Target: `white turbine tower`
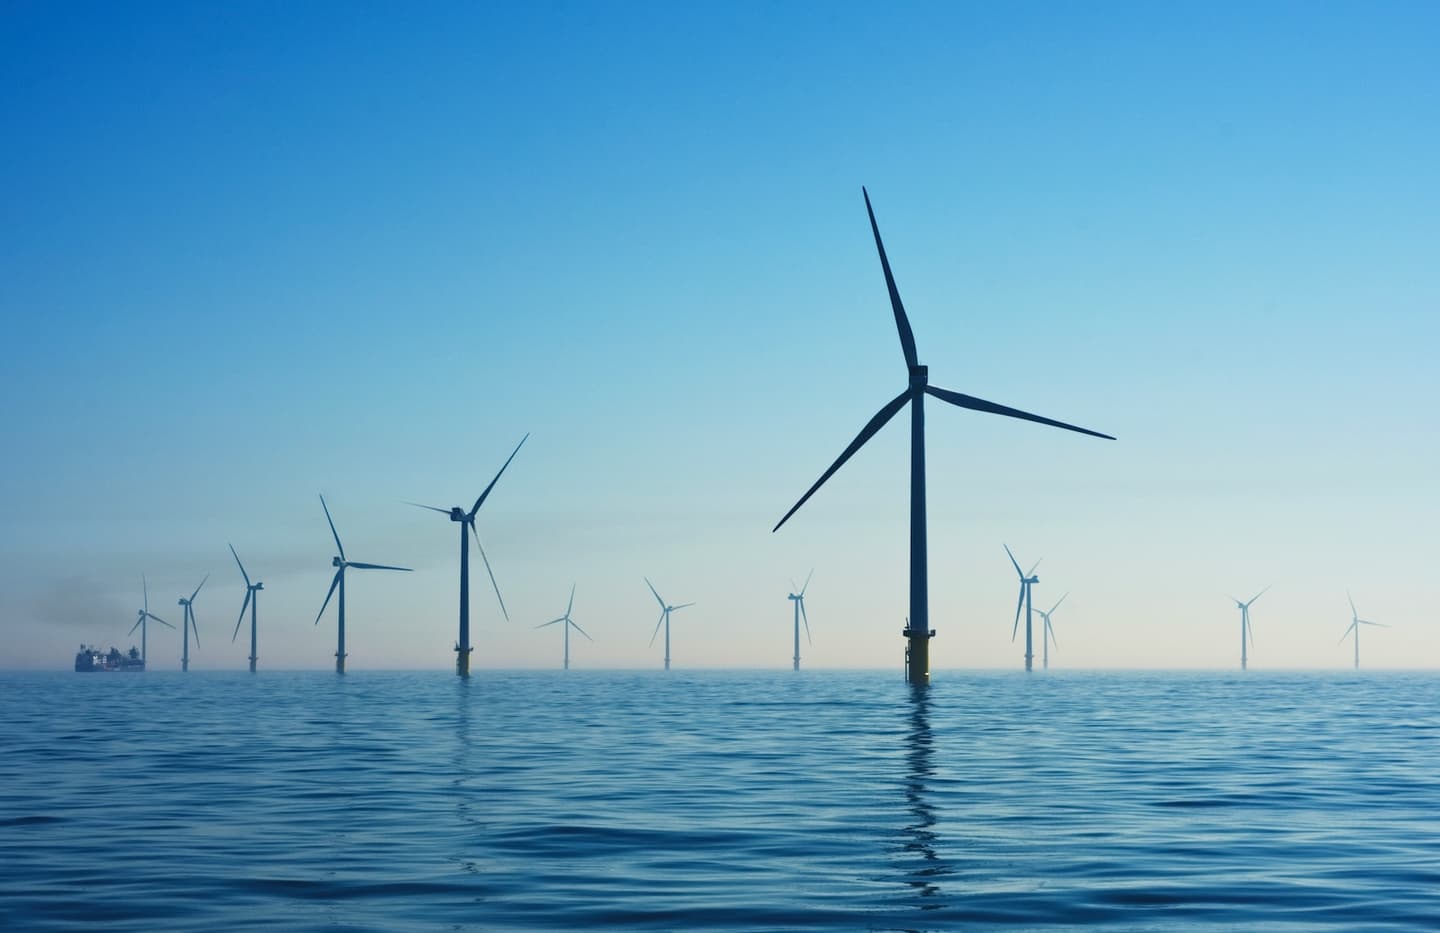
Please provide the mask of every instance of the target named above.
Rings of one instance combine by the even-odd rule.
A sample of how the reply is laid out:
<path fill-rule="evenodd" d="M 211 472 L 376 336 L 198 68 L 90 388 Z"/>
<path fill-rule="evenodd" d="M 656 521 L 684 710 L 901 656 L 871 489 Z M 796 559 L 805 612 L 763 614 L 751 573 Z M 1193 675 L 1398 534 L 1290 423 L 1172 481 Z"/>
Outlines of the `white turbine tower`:
<path fill-rule="evenodd" d="M 1050 644 L 1055 641 L 1051 617 L 1058 607 L 1068 595 L 1067 591 L 1049 611 L 1035 610 L 1042 618 L 1043 622 L 1042 632 L 1043 652 L 1043 668 L 1048 671 L 1048 655 Z"/>
<path fill-rule="evenodd" d="M 1341 643 L 1353 633 L 1354 641 L 1354 668 L 1358 671 L 1360 658 L 1359 651 L 1359 633 L 1361 625 L 1368 625 L 1378 627 L 1390 627 L 1386 624 L 1360 619 L 1351 595 L 1347 589 L 1347 597 L 1352 609 L 1352 623 L 1346 630 L 1339 643 Z"/>
<path fill-rule="evenodd" d="M 1247 634 L 1249 639 L 1249 645 L 1253 648 L 1253 631 L 1249 617 L 1249 607 L 1265 593 L 1271 587 L 1267 585 L 1248 601 L 1243 602 L 1232 596 L 1230 598 L 1235 602 L 1236 606 L 1241 612 L 1242 627 L 1241 632 L 1241 664 L 1242 670 L 1248 670 Z"/>
<path fill-rule="evenodd" d="M 668 671 L 671 663 L 670 650 L 670 616 L 673 612 L 696 604 L 692 602 L 673 606 L 666 603 L 659 595 L 649 580 L 645 578 L 648 587 L 659 603 L 662 609 L 662 613 L 649 644 L 652 646 L 662 623 L 665 630 L 665 648 L 664 669 Z"/>
<path fill-rule="evenodd" d="M 796 594 L 793 578 L 792 582 L 792 591 L 787 598 L 794 603 L 794 643 L 793 670 L 798 671 L 800 667 L 800 644 L 799 639 L 800 625 L 803 618 L 808 643 L 812 643 L 808 626 L 808 616 L 805 611 L 804 604 L 805 593 L 813 573 L 813 568 L 803 585 Z"/>

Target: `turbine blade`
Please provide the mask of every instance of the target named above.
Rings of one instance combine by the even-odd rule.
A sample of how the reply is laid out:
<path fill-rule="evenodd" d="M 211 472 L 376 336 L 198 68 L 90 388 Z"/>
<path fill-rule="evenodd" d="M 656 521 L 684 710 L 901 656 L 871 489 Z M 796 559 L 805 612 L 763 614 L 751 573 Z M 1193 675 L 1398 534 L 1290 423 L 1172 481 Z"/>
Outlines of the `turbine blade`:
<path fill-rule="evenodd" d="M 241 571 L 242 575 L 248 588 L 252 584 L 233 546 L 233 544 L 228 544 L 229 547 Z"/>
<path fill-rule="evenodd" d="M 925 391 L 933 396 L 962 408 L 990 413 L 1030 421 L 1113 441 L 1115 437 L 1067 423 L 1036 415 L 967 395 L 930 385 L 925 387 Z"/>
<path fill-rule="evenodd" d="M 340 580 L 345 568 L 342 566 L 337 570 L 322 607 L 317 616 L 314 624 L 318 624 L 330 600 L 339 584 Z"/>
<path fill-rule="evenodd" d="M 245 612 L 249 605 L 253 591 L 247 589 L 246 596 L 242 606 L 232 638 L 232 643 L 234 643 L 244 619 Z"/>
<path fill-rule="evenodd" d="M 1025 586 L 1022 582 L 1018 599 L 1014 625 L 1012 629 L 1012 643 L 1018 633 L 1018 623 L 1024 603 L 1025 595 Z"/>
<path fill-rule="evenodd" d="M 1253 649 L 1255 642 L 1253 635 L 1253 625 L 1247 618 L 1246 623 L 1246 629 L 1249 635 L 1251 648 Z"/>
<path fill-rule="evenodd" d="M 563 617 L 562 618 L 554 620 L 534 626 L 535 629 L 538 629 L 546 627 L 562 622 L 566 621 Z"/>
<path fill-rule="evenodd" d="M 653 647 L 655 639 L 658 634 L 661 624 L 665 621 L 666 613 L 663 609 L 654 631 L 652 633 L 652 637 L 649 642 L 648 646 Z"/>
<path fill-rule="evenodd" d="M 327 522 L 332 532 L 341 560 L 345 561 L 345 556 L 342 545 L 334 525 L 333 520 L 328 510 L 328 506 L 325 502 L 323 495 L 320 495 L 320 499 L 327 518 Z"/>
<path fill-rule="evenodd" d="M 383 565 L 355 562 L 350 562 L 347 566 L 357 569 L 370 569 L 412 572 L 412 568 L 406 568 L 397 566 Z"/>
<path fill-rule="evenodd" d="M 808 625 L 808 615 L 806 612 L 803 598 L 799 600 L 798 599 L 801 617 L 803 621 L 807 637 L 807 644 L 813 644 L 810 631 Z"/>
<path fill-rule="evenodd" d="M 1042 562 L 1043 558 L 1041 560 L 1037 560 L 1026 574 L 1027 577 L 1033 576 L 1034 572 L 1038 567 L 1039 563 Z"/>
<path fill-rule="evenodd" d="M 406 504 L 444 514 L 448 516 L 451 510 L 423 504 L 407 500 L 401 500 Z"/>
<path fill-rule="evenodd" d="M 477 499 L 467 516 L 469 519 L 473 519 L 481 506 L 499 479 L 529 435 L 527 432 L 510 456 L 502 466 L 494 478 Z"/>
<path fill-rule="evenodd" d="M 916 348 L 912 330 L 898 292 L 875 218 L 867 190 L 862 186 L 866 207 L 883 270 L 902 347 L 908 368 L 918 365 Z"/>
<path fill-rule="evenodd" d="M 1047 615 L 1054 612 L 1058 607 L 1065 599 L 1068 595 L 1068 590 L 1054 605 Z"/>
<path fill-rule="evenodd" d="M 808 573 L 804 584 L 799 592 L 799 596 L 803 597 L 813 576 L 814 568 Z"/>
<path fill-rule="evenodd" d="M 1009 545 L 1002 542 L 1002 545 L 1005 549 L 1016 571 L 1018 576 L 1023 580 L 1025 576 L 1008 546 Z"/>
<path fill-rule="evenodd" d="M 1045 629 L 1051 641 L 1051 643 L 1058 646 L 1058 639 L 1055 638 L 1054 631 L 1049 619 L 1047 615 L 1045 622 Z"/>
<path fill-rule="evenodd" d="M 148 615 L 148 582 L 142 573 L 142 591 L 144 595 L 144 607 Z"/>
<path fill-rule="evenodd" d="M 1351 632 L 1357 628 L 1357 623 L 1354 621 L 1350 624 L 1342 635 L 1337 644 L 1342 644 L 1345 639 L 1349 636 Z"/>
<path fill-rule="evenodd" d="M 175 630 L 175 626 L 160 618 L 159 617 L 147 612 L 146 614 L 148 618 L 158 623 Z"/>
<path fill-rule="evenodd" d="M 690 602 L 670 607 L 670 610 L 672 613 L 681 609 L 693 606 L 697 603 L 694 602 Z"/>
<path fill-rule="evenodd" d="M 573 582 L 569 601 L 565 615 L 565 618 L 568 618 L 573 608 L 573 604 L 576 586 Z"/>
<path fill-rule="evenodd" d="M 135 630 L 139 628 L 144 619 L 143 615 L 141 618 L 137 619 L 137 621 L 127 633 L 127 636 L 133 634 Z"/>
<path fill-rule="evenodd" d="M 1392 627 L 1388 624 L 1375 622 L 1367 620 L 1358 620 L 1359 623 L 1378 627 Z"/>
<path fill-rule="evenodd" d="M 593 642 L 593 639 L 576 623 L 572 620 L 567 620 L 569 625 L 573 627 L 589 640 Z"/>
<path fill-rule="evenodd" d="M 505 606 L 486 554 L 479 538 L 474 523 L 470 521 L 469 525 L 491 582 L 504 617 L 509 622 L 508 611 Z"/>
<path fill-rule="evenodd" d="M 208 575 L 207 573 L 200 583 L 192 593 L 190 599 L 192 604 L 198 593 L 208 579 Z"/>
<path fill-rule="evenodd" d="M 650 590 L 657 600 L 663 611 L 665 607 L 665 603 L 648 579 L 648 577 L 643 577 Z"/>
<path fill-rule="evenodd" d="M 856 451 L 888 422 L 910 398 L 910 391 L 907 389 L 881 409 L 862 429 L 858 435 L 836 460 L 774 527 L 772 533 L 780 528 Z"/>
<path fill-rule="evenodd" d="M 1272 585 L 1268 585 L 1260 591 L 1249 601 L 1245 604 L 1247 607 L 1260 598 Z"/>
<path fill-rule="evenodd" d="M 198 632 L 198 623 L 192 605 L 190 612 L 189 623 L 194 634 L 197 650 L 200 646 L 200 640 Z"/>

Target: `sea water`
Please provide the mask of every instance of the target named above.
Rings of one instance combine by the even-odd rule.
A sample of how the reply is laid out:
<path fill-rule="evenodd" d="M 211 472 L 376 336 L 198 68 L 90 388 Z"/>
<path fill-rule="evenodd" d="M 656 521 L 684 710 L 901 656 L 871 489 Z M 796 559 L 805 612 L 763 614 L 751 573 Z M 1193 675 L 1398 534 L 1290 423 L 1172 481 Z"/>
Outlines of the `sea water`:
<path fill-rule="evenodd" d="M 137 930 L 661 929 L 954 930 L 992 927 L 1247 930 L 1440 928 L 1440 678 L 1432 674 L 937 672 L 931 688 L 917 693 L 892 672 L 478 672 L 467 682 L 446 673 L 290 673 L 0 674 L 0 928 Z"/>

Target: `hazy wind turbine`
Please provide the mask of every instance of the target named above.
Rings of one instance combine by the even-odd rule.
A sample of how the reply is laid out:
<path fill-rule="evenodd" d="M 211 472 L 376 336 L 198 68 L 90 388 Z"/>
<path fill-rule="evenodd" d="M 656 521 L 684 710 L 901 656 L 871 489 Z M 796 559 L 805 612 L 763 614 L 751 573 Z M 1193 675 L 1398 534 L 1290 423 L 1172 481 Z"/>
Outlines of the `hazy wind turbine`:
<path fill-rule="evenodd" d="M 1019 577 L 1020 587 L 1014 626 L 1012 630 L 1012 644 L 1016 636 L 1021 609 L 1024 608 L 1026 619 L 1026 634 L 1025 671 L 1031 671 L 1033 667 L 1032 609 L 1032 586 L 1038 582 L 1038 576 L 1033 575 L 1040 561 L 1035 562 L 1028 573 L 1021 571 L 1020 566 L 1007 545 L 1003 545 Z"/>
<path fill-rule="evenodd" d="M 653 633 L 649 644 L 653 647 L 654 640 L 660 629 L 662 622 L 665 630 L 665 650 L 664 669 L 668 671 L 671 663 L 670 650 L 670 616 L 673 612 L 696 604 L 692 602 L 675 606 L 667 605 L 646 577 L 645 581 L 662 608 L 662 614 Z"/>
<path fill-rule="evenodd" d="M 1354 667 L 1357 671 L 1359 667 L 1359 626 L 1366 625 L 1381 627 L 1389 627 L 1388 625 L 1381 623 L 1360 619 L 1351 595 L 1347 589 L 1347 597 L 1352 609 L 1352 622 L 1340 639 L 1341 644 L 1353 631 L 1354 639 Z"/>
<path fill-rule="evenodd" d="M 538 629 L 557 624 L 564 623 L 564 669 L 568 671 L 570 662 L 569 651 L 569 631 L 571 627 L 593 642 L 590 636 L 576 623 L 571 619 L 570 614 L 573 608 L 575 585 L 572 583 L 572 590 L 565 614 L 560 618 L 535 626 Z"/>
<path fill-rule="evenodd" d="M 1248 634 L 1250 646 L 1253 646 L 1253 631 L 1249 618 L 1249 607 L 1269 589 L 1269 584 L 1248 601 L 1243 602 L 1234 597 L 1230 596 L 1241 612 L 1242 629 L 1241 634 L 1241 662 L 1242 670 L 1248 669 L 1247 639 Z"/>
<path fill-rule="evenodd" d="M 264 588 L 263 582 L 256 582 L 252 583 L 231 543 L 230 548 L 245 581 L 247 589 L 246 595 L 240 611 L 235 630 L 232 636 L 232 643 L 234 642 L 244 618 L 247 606 L 250 610 L 250 641 L 249 672 L 255 672 L 258 657 L 257 646 L 257 622 L 258 592 Z"/>
<path fill-rule="evenodd" d="M 348 561 L 322 494 L 320 499 L 339 554 L 332 559 L 332 564 L 337 570 L 324 602 L 315 622 L 317 626 L 332 596 L 339 588 L 339 596 L 337 604 L 338 636 L 336 659 L 336 672 L 344 674 L 345 670 L 345 571 L 349 568 L 386 570 L 410 572 L 409 568 Z"/>
<path fill-rule="evenodd" d="M 148 611 L 148 583 L 142 574 L 142 587 L 144 602 L 144 607 L 138 611 L 137 621 L 128 634 L 133 634 L 137 627 L 141 630 L 142 636 L 141 656 L 142 664 L 146 661 L 147 641 L 147 620 L 153 620 L 174 630 L 174 626 Z"/>
<path fill-rule="evenodd" d="M 1051 624 L 1051 616 L 1068 595 L 1067 591 L 1049 611 L 1034 610 L 1042 616 L 1043 624 L 1042 632 L 1043 654 L 1043 668 L 1048 671 L 1048 652 L 1050 644 L 1054 639 L 1053 628 Z"/>
<path fill-rule="evenodd" d="M 447 509 L 412 502 L 408 504 L 447 515 L 451 521 L 460 524 L 460 560 L 459 635 L 456 645 L 456 673 L 462 677 L 469 677 L 471 652 L 469 618 L 469 569 L 467 528 L 474 537 L 504 616 L 508 621 L 508 614 L 476 529 L 475 521 L 478 511 L 513 458 L 528 437 L 527 433 L 467 513 L 460 505 Z"/>
<path fill-rule="evenodd" d="M 908 640 L 906 659 L 907 676 L 912 683 L 927 683 L 929 675 L 928 641 L 935 634 L 929 627 L 928 602 L 924 434 L 924 396 L 928 394 L 958 407 L 1031 421 L 1089 435 L 1114 440 L 1111 436 L 930 385 L 927 367 L 919 363 L 913 334 L 889 265 L 867 192 L 862 188 L 908 371 L 908 386 L 895 398 L 889 402 L 861 429 L 860 433 L 772 530 L 778 530 L 811 495 L 902 408 L 908 403 L 911 411 L 910 585 L 908 622 L 903 634 Z"/>
<path fill-rule="evenodd" d="M 800 587 L 798 593 L 794 592 L 794 582 L 792 578 L 792 591 L 787 598 L 794 603 L 794 645 L 793 670 L 799 671 L 800 649 L 799 636 L 801 619 L 804 619 L 807 642 L 812 644 L 808 624 L 808 616 L 805 612 L 804 605 L 804 596 L 813 573 L 813 568 L 805 582 L 804 586 Z"/>
<path fill-rule="evenodd" d="M 180 598 L 178 604 L 184 608 L 184 618 L 182 625 L 183 648 L 182 655 L 182 671 L 188 671 L 188 657 L 189 635 L 192 630 L 194 631 L 197 648 L 199 647 L 198 627 L 196 623 L 193 607 L 193 601 L 208 578 L 208 573 L 188 598 Z"/>

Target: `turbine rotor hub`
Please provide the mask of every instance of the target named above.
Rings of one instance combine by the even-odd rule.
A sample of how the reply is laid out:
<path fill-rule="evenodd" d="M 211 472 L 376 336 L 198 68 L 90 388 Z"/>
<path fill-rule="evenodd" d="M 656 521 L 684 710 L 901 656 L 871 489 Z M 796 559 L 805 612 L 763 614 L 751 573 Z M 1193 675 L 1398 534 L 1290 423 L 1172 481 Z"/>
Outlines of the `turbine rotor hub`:
<path fill-rule="evenodd" d="M 928 384 L 928 366 L 917 364 L 909 368 L 910 388 L 915 391 L 923 390 Z"/>
<path fill-rule="evenodd" d="M 332 566 L 337 567 L 342 567 L 345 562 L 339 557 L 337 556 L 332 558 Z"/>

